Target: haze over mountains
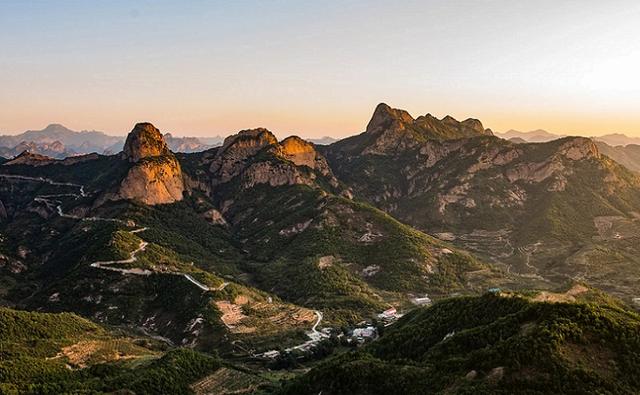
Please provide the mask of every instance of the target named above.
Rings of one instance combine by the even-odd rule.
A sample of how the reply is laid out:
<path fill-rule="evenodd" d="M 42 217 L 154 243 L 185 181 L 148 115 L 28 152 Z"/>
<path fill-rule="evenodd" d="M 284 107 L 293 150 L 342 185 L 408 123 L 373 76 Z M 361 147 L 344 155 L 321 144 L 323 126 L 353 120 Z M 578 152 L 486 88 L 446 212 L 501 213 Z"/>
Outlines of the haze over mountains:
<path fill-rule="evenodd" d="M 16 156 L 26 150 L 32 153 L 44 155 L 59 159 L 71 156 L 91 153 L 110 154 L 121 152 L 125 138 L 121 136 L 114 136 L 98 131 L 73 131 L 59 124 L 51 124 L 41 130 L 31 130 L 15 135 L 0 135 L 0 155 L 6 158 Z M 168 132 L 165 139 L 174 152 L 192 152 L 204 150 L 221 143 L 222 137 L 197 138 L 193 137 L 175 137 Z"/>
<path fill-rule="evenodd" d="M 315 145 L 294 135 L 281 140 L 265 128 L 242 130 L 224 139 L 222 145 L 197 152 L 173 152 L 177 140 L 149 123 L 136 123 L 118 153 L 77 155 L 61 160 L 27 151 L 0 164 L 0 305 L 39 312 L 30 317 L 11 309 L 0 312 L 13 322 L 29 321 L 47 346 L 25 355 L 27 340 L 16 337 L 6 362 L 0 362 L 0 384 L 15 390 L 56 388 L 68 392 L 113 388 L 143 388 L 139 381 L 162 370 L 182 392 L 241 382 L 246 394 L 261 388 L 284 393 L 386 393 L 396 385 L 407 393 L 440 392 L 453 388 L 473 392 L 514 392 L 536 387 L 549 394 L 565 388 L 630 393 L 640 382 L 632 372 L 640 365 L 639 310 L 640 304 L 640 176 L 603 154 L 596 141 L 582 137 L 564 137 L 541 143 L 517 143 L 497 137 L 478 120 L 411 114 L 383 103 L 377 105 L 363 133 L 325 145 Z M 263 372 L 284 366 L 315 368 L 284 384 Z M 81 144 L 80 134 L 53 127 L 50 135 Z M 104 147 L 112 141 L 98 132 L 86 132 L 99 137 L 93 147 Z M 196 142 L 182 137 L 178 145 L 190 150 Z M 105 351 L 106 344 L 117 344 L 118 358 Z M 66 375 L 46 375 L 42 371 L 70 370 Z M 131 371 L 140 373 L 140 380 L 121 377 Z M 193 374 L 178 379 L 185 363 Z M 363 348 L 357 346 L 380 335 L 380 339 Z M 51 330 L 67 320 L 72 328 Z M 336 354 L 319 365 L 306 363 Z M 166 353 L 154 341 L 176 349 Z M 227 362 L 223 378 L 218 357 Z M 70 311 L 94 322 L 64 315 Z M 602 359 L 589 358 L 600 351 Z"/>
<path fill-rule="evenodd" d="M 568 135 L 551 133 L 541 129 L 526 132 L 522 132 L 517 130 L 512 129 L 502 133 L 494 133 L 499 137 L 506 139 L 521 139 L 527 142 L 545 142 L 565 137 Z M 621 133 L 614 133 L 598 136 L 594 136 L 590 138 L 607 144 L 611 146 L 624 146 L 632 144 L 636 145 L 640 144 L 640 138 L 627 136 Z"/>

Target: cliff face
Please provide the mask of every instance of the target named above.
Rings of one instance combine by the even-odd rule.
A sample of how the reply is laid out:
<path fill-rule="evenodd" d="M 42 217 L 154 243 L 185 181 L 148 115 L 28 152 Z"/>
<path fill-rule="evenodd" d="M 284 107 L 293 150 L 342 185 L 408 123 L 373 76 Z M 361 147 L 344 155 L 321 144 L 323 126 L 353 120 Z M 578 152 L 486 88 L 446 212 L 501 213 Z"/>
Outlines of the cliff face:
<path fill-rule="evenodd" d="M 214 180 L 214 184 L 226 183 L 238 175 L 247 166 L 248 160 L 258 153 L 259 151 L 268 146 L 277 145 L 278 142 L 275 136 L 267 129 L 259 128 L 260 129 L 244 130 L 234 135 L 227 137 L 209 167 L 210 172 L 217 176 Z"/>
<path fill-rule="evenodd" d="M 130 170 L 120 184 L 117 192 L 109 195 L 107 199 L 116 200 L 123 199 L 136 200 L 149 205 L 172 203 L 182 199 L 185 188 L 181 167 L 174 155 L 169 149 L 160 131 L 149 123 L 138 123 L 127 138 L 122 155 L 124 159 L 132 163 Z"/>
<path fill-rule="evenodd" d="M 259 184 L 267 184 L 271 186 L 294 185 L 313 185 L 318 176 L 326 177 L 330 185 L 338 185 L 324 157 L 316 151 L 313 145 L 296 136 L 289 137 L 281 142 L 268 130 L 260 128 L 251 130 L 244 130 L 227 138 L 222 146 L 216 153 L 209 166 L 209 171 L 214 187 L 231 181 L 238 178 L 243 189 L 247 189 Z"/>
<path fill-rule="evenodd" d="M 149 205 L 172 203 L 183 199 L 184 186 L 181 169 L 179 164 L 175 157 L 166 155 L 161 157 L 155 157 L 151 160 L 143 160 L 132 167 L 126 177 L 120 185 L 119 193 L 119 197 L 123 199 L 137 200 Z"/>
<path fill-rule="evenodd" d="M 297 136 L 290 136 L 282 141 L 280 144 L 280 155 L 298 166 L 305 166 L 315 170 L 326 176 L 331 174 L 330 168 L 325 158 L 315 150 L 313 145 Z"/>

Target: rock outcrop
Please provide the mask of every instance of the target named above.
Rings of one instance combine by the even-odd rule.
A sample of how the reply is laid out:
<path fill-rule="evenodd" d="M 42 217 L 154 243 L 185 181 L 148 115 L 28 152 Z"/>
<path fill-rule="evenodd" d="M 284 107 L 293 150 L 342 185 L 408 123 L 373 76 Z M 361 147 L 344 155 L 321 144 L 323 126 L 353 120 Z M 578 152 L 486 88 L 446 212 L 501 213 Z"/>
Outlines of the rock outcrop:
<path fill-rule="evenodd" d="M 256 129 L 244 130 L 225 139 L 223 145 L 217 152 L 216 156 L 210 166 L 210 171 L 218 175 L 216 183 L 223 183 L 227 182 L 239 174 L 241 170 L 247 166 L 247 161 L 265 147 L 278 144 L 277 139 L 269 130 L 262 128 Z"/>
<path fill-rule="evenodd" d="M 24 151 L 13 159 L 3 164 L 6 165 L 19 165 L 40 166 L 47 165 L 55 162 L 56 160 L 50 157 L 38 154 L 31 153 L 28 151 Z"/>
<path fill-rule="evenodd" d="M 172 155 L 160 131 L 150 123 L 138 123 L 127 137 L 123 151 L 123 156 L 131 162 L 137 162 L 143 158 L 167 155 Z"/>
<path fill-rule="evenodd" d="M 330 168 L 325 158 L 315 150 L 313 145 L 297 136 L 290 136 L 282 141 L 280 144 L 280 154 L 285 158 L 289 160 L 298 166 L 306 166 L 317 171 L 326 176 L 331 174 Z"/>
<path fill-rule="evenodd" d="M 185 187 L 180 164 L 168 147 L 160 131 L 149 123 L 138 123 L 127 138 L 122 155 L 124 159 L 133 164 L 119 186 L 117 192 L 108 195 L 107 199 L 114 200 L 125 199 L 138 201 L 150 205 L 171 203 L 182 200 Z"/>
<path fill-rule="evenodd" d="M 380 103 L 375 109 L 371 119 L 368 124 L 366 130 L 367 133 L 374 133 L 390 129 L 398 130 L 406 128 L 406 125 L 414 122 L 413 118 L 406 110 L 394 109 L 384 103 Z"/>
<path fill-rule="evenodd" d="M 356 154 L 391 155 L 402 154 L 406 151 L 419 147 L 426 141 L 443 141 L 493 135 L 489 129 L 485 129 L 479 120 L 470 118 L 461 122 L 450 116 L 439 119 L 428 113 L 415 119 L 406 111 L 392 108 L 386 104 L 382 103 L 376 107 L 364 133 L 340 141 L 332 145 L 332 149 L 338 148 Z"/>
<path fill-rule="evenodd" d="M 201 166 L 208 168 L 206 181 L 211 187 L 205 189 L 199 186 L 205 181 L 205 178 L 189 180 L 189 184 L 211 195 L 215 195 L 221 189 L 226 189 L 225 185 L 233 185 L 241 190 L 250 189 L 257 185 L 268 185 L 273 187 L 289 185 L 299 185 L 318 186 L 317 182 L 320 178 L 338 192 L 339 183 L 333 174 L 325 158 L 316 150 L 314 145 L 296 136 L 289 137 L 280 142 L 268 129 L 260 128 L 258 129 L 244 130 L 226 138 L 222 146 L 203 155 Z"/>
<path fill-rule="evenodd" d="M 596 144 L 592 139 L 581 137 L 570 137 L 563 140 L 568 140 L 562 145 L 558 151 L 560 154 L 571 160 L 581 160 L 587 158 L 599 158 L 600 154 Z"/>

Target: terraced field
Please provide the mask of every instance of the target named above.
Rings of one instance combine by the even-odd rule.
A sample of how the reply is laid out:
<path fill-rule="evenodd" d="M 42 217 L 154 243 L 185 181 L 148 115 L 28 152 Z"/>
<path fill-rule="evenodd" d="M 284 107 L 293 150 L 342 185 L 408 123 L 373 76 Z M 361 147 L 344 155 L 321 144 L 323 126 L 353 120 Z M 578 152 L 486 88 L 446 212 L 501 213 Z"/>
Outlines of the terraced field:
<path fill-rule="evenodd" d="M 254 392 L 258 386 L 268 381 L 257 375 L 243 372 L 232 368 L 221 368 L 213 374 L 202 379 L 191 386 L 191 388 L 196 395 L 235 395 L 250 394 Z"/>

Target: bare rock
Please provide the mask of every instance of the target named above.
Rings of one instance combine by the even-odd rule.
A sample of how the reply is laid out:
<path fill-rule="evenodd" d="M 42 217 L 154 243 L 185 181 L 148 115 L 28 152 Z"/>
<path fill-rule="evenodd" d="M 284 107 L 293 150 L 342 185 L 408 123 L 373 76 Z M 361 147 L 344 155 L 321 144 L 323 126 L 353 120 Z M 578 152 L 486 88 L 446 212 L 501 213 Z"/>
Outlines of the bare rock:
<path fill-rule="evenodd" d="M 223 183 L 227 182 L 236 176 L 246 167 L 248 159 L 255 155 L 261 150 L 266 147 L 277 144 L 277 139 L 271 132 L 263 128 L 247 130 L 241 131 L 235 135 L 230 136 L 226 138 L 222 146 L 217 152 L 216 156 L 210 166 L 210 171 L 218 175 L 218 183 Z"/>
<path fill-rule="evenodd" d="M 580 137 L 569 138 L 567 142 L 562 145 L 558 151 L 560 155 L 562 155 L 571 160 L 581 160 L 587 158 L 600 158 L 600 153 L 594 141 L 588 138 Z"/>
<path fill-rule="evenodd" d="M 181 169 L 177 160 L 172 156 L 159 157 L 157 160 L 141 162 L 132 167 L 120 185 L 119 191 L 117 197 L 121 199 L 137 200 L 149 205 L 172 203 L 183 199 L 184 186 Z"/>
<path fill-rule="evenodd" d="M 160 131 L 149 123 L 138 123 L 127 137 L 122 157 L 133 164 L 115 192 L 108 193 L 100 200 L 118 200 L 122 199 L 135 200 L 150 205 L 171 203 L 182 200 L 185 187 L 182 171 L 179 163 L 173 154 L 168 148 Z"/>
<path fill-rule="evenodd" d="M 205 219 L 209 222 L 216 225 L 227 226 L 228 224 L 221 212 L 215 209 L 211 209 L 206 211 L 206 212 L 202 214 Z"/>
<path fill-rule="evenodd" d="M 125 158 L 132 162 L 137 162 L 143 158 L 167 155 L 171 153 L 160 131 L 150 123 L 138 123 L 127 137 L 123 151 Z"/>

